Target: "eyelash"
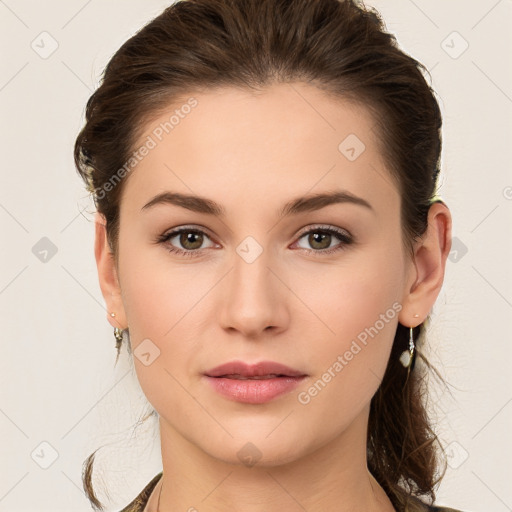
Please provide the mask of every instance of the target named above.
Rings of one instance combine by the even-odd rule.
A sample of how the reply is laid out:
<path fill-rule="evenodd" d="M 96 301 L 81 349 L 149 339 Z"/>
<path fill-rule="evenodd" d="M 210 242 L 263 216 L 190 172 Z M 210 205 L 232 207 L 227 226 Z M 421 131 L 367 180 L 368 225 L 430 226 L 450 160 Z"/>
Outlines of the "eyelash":
<path fill-rule="evenodd" d="M 312 228 L 304 232 L 299 236 L 298 240 L 312 233 L 326 233 L 335 236 L 341 243 L 331 248 L 319 250 L 311 249 L 301 249 L 308 253 L 317 256 L 329 255 L 346 248 L 346 246 L 353 243 L 353 238 L 347 231 L 332 227 L 314 226 Z M 183 227 L 162 235 L 156 239 L 156 243 L 166 244 L 169 240 L 182 233 L 192 233 L 205 235 L 209 238 L 206 232 L 195 228 Z M 187 257 L 198 257 L 201 253 L 201 249 L 193 250 L 185 250 L 167 246 L 167 250 L 171 253 Z"/>

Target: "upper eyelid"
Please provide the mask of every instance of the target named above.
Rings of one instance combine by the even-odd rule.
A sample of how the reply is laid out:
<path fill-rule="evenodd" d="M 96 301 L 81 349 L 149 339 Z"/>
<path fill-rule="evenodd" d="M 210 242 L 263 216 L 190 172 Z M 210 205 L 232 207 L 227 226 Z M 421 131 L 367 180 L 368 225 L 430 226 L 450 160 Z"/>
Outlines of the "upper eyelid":
<path fill-rule="evenodd" d="M 302 236 L 302 235 L 315 230 L 322 231 L 326 231 L 343 232 L 347 234 L 348 236 L 352 236 L 350 232 L 347 229 L 330 225 L 316 224 L 304 227 L 300 230 L 297 236 Z"/>
<path fill-rule="evenodd" d="M 188 226 L 184 225 L 186 226 L 174 228 L 170 230 L 165 232 L 160 238 L 173 238 L 183 232 L 198 232 L 207 235 L 210 239 L 214 238 L 209 232 L 207 228 L 196 226 Z"/>
<path fill-rule="evenodd" d="M 341 235 L 345 234 L 349 238 L 353 238 L 352 234 L 347 229 L 325 224 L 327 225 L 319 224 L 315 224 L 303 227 L 295 237 L 299 239 L 314 230 L 323 231 L 332 231 L 334 235 Z M 161 238 L 168 239 L 173 238 L 183 232 L 191 231 L 190 232 L 196 231 L 207 236 L 214 243 L 218 243 L 211 239 L 214 238 L 209 234 L 209 230 L 202 226 L 189 225 L 191 226 L 185 226 L 174 228 L 163 234 Z M 198 252 L 200 249 L 190 252 Z"/>

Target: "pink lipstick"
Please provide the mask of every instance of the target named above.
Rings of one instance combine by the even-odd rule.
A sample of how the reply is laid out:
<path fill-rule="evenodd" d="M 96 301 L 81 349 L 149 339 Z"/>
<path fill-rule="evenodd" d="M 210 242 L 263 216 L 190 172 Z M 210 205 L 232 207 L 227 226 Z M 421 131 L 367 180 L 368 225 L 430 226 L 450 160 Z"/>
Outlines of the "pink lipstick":
<path fill-rule="evenodd" d="M 293 390 L 308 376 L 304 373 L 281 364 L 269 361 L 265 361 L 254 364 L 248 364 L 241 361 L 232 361 L 216 367 L 206 372 L 204 376 L 215 391 L 229 399 L 234 401 L 252 404 L 260 404 L 268 402 L 277 397 Z"/>

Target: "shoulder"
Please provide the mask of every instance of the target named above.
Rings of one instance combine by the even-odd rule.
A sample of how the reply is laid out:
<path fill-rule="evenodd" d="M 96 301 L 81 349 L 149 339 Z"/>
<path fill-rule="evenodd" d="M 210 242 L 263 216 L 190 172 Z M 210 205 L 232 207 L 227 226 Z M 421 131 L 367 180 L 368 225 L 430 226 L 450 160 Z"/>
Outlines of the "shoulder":
<path fill-rule="evenodd" d="M 160 471 L 144 488 L 133 500 L 133 501 L 120 511 L 118 512 L 143 512 L 144 509 L 153 490 L 163 474 Z"/>

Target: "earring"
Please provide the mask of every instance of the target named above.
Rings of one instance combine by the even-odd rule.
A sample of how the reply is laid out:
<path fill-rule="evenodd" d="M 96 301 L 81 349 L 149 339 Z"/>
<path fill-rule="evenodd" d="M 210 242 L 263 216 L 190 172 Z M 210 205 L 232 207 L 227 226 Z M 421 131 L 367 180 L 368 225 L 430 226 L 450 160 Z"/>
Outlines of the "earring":
<path fill-rule="evenodd" d="M 121 346 L 123 341 L 123 332 L 124 330 L 117 327 L 115 327 L 114 330 L 114 335 L 116 342 L 115 348 L 117 349 L 116 364 L 118 359 L 119 358 Z M 111 317 L 115 318 L 116 315 L 115 312 L 111 312 L 110 315 Z"/>
<path fill-rule="evenodd" d="M 114 330 L 114 334 L 116 341 L 116 348 L 119 352 L 123 339 L 123 330 L 118 328 L 119 327 L 115 327 Z M 110 315 L 111 317 L 115 318 L 116 315 L 115 312 L 111 312 Z"/>
<path fill-rule="evenodd" d="M 123 339 L 123 330 L 116 327 L 114 329 L 114 334 L 116 341 L 116 348 L 118 351 L 119 352 Z"/>
<path fill-rule="evenodd" d="M 414 340 L 413 327 L 410 327 L 409 338 L 409 350 L 403 351 L 400 357 L 400 361 L 404 367 L 408 369 L 408 374 L 412 368 L 413 369 L 414 365 L 415 353 L 415 345 Z"/>

